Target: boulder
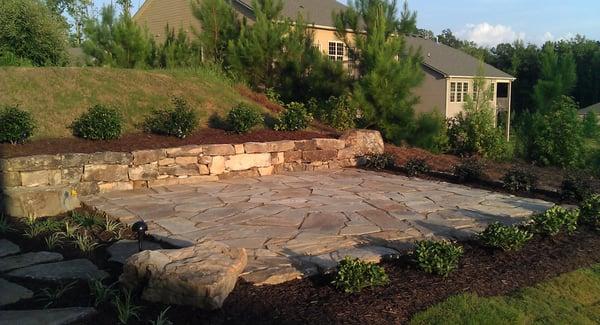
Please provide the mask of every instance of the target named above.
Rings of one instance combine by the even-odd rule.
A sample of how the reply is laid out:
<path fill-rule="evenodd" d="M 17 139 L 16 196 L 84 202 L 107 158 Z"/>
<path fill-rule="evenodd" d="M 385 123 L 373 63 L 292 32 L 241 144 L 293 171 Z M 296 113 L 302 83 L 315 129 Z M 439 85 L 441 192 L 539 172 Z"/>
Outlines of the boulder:
<path fill-rule="evenodd" d="M 384 142 L 380 132 L 372 130 L 350 130 L 345 133 L 340 139 L 346 141 L 346 146 L 352 148 L 356 156 L 361 156 L 369 154 L 380 154 L 384 153 Z"/>
<path fill-rule="evenodd" d="M 145 285 L 143 289 L 142 298 L 149 301 L 168 304 L 187 305 L 209 309 L 218 309 L 233 289 L 239 276 L 246 266 L 247 262 L 247 256 L 244 248 L 232 248 L 222 243 L 211 241 L 205 241 L 186 248 L 169 250 L 144 251 L 130 257 L 124 266 L 123 273 L 119 280 L 126 288 L 135 289 Z"/>

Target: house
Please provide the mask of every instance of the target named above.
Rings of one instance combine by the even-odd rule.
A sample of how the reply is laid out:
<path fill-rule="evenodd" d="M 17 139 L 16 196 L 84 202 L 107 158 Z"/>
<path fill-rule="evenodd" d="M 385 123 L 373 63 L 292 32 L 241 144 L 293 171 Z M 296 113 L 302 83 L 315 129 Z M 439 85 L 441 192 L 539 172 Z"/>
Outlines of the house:
<path fill-rule="evenodd" d="M 462 110 L 466 95 L 472 92 L 474 79 L 480 67 L 479 60 L 461 51 L 431 40 L 415 37 L 406 37 L 407 44 L 415 49 L 420 49 L 423 57 L 423 69 L 425 73 L 425 82 L 414 91 L 421 99 L 414 109 L 418 112 L 429 112 L 436 109 L 449 119 Z M 332 16 L 332 12 L 339 12 L 345 10 L 346 6 L 334 0 L 284 0 L 283 16 L 294 18 L 300 13 L 311 23 L 310 27 L 314 32 L 315 46 L 323 51 L 332 60 L 341 61 L 348 66 L 352 65 L 346 46 L 336 35 Z M 136 22 L 147 27 L 152 35 L 159 40 L 163 39 L 166 25 L 190 31 L 200 29 L 199 23 L 193 16 L 189 0 L 146 0 L 134 17 Z M 511 87 L 514 77 L 484 63 L 483 70 L 487 84 L 492 86 L 494 95 L 492 103 L 498 113 L 503 112 L 510 117 L 511 101 Z M 231 4 L 242 17 L 246 17 L 251 22 L 254 18 L 250 0 L 231 0 Z"/>
<path fill-rule="evenodd" d="M 597 115 L 600 116 L 600 102 L 593 105 L 583 108 L 578 111 L 579 116 L 583 119 L 589 112 L 593 112 Z"/>

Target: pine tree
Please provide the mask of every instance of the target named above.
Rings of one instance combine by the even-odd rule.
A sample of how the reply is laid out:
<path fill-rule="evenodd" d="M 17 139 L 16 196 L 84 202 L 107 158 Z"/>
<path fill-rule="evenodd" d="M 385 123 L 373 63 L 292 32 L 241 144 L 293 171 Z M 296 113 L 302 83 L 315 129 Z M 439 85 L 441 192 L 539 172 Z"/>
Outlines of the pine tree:
<path fill-rule="evenodd" d="M 194 30 L 193 32 L 197 37 L 202 47 L 204 59 L 214 62 L 224 62 L 225 55 L 229 41 L 237 39 L 239 37 L 241 25 L 229 0 L 203 0 L 200 2 L 197 0 L 192 3 L 192 11 L 195 18 L 199 20 L 201 27 L 201 31 Z"/>
<path fill-rule="evenodd" d="M 541 76 L 534 88 L 534 101 L 538 110 L 543 112 L 547 112 L 555 101 L 559 99 L 563 96 L 569 96 L 576 83 L 577 79 L 575 61 L 572 53 L 568 50 L 560 55 L 557 54 L 553 43 L 548 43 L 542 48 L 541 61 Z"/>
<path fill-rule="evenodd" d="M 358 0 L 349 3 L 349 8 L 344 12 L 334 15 L 338 37 L 344 40 L 349 48 L 354 48 L 351 53 L 359 62 L 359 77 L 354 90 L 354 99 L 360 107 L 368 125 L 380 129 L 388 140 L 398 144 L 406 141 L 414 130 L 415 125 L 414 106 L 420 99 L 412 93 L 413 89 L 421 83 L 424 77 L 421 67 L 421 59 L 420 54 L 407 47 L 400 28 L 401 22 L 397 20 L 397 8 L 395 0 L 390 2 L 383 0 Z M 348 29 L 355 31 L 365 31 L 365 33 L 347 33 Z M 406 14 L 408 18 L 413 14 Z"/>
<path fill-rule="evenodd" d="M 598 137 L 600 134 L 600 128 L 598 119 L 597 114 L 593 111 L 589 111 L 584 117 L 582 123 L 583 133 L 586 138 L 594 139 Z"/>

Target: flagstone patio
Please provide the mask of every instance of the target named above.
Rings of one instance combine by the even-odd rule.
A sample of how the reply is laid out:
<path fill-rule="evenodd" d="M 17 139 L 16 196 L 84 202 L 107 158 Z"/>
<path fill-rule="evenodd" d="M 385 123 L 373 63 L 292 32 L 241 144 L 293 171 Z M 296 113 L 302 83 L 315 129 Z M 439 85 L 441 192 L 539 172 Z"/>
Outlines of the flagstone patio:
<path fill-rule="evenodd" d="M 193 185 L 178 185 L 124 192 L 115 192 L 82 198 L 83 202 L 125 222 L 132 223 L 142 217 L 150 225 L 150 235 L 180 247 L 190 246 L 196 242 L 209 239 L 246 249 L 249 261 L 242 278 L 256 284 L 274 284 L 331 269 L 345 256 L 353 256 L 376 262 L 383 256 L 396 254 L 408 248 L 416 240 L 432 237 L 458 239 L 472 235 L 494 221 L 510 224 L 522 221 L 534 213 L 542 212 L 552 206 L 550 202 L 513 196 L 452 184 L 356 169 L 343 169 L 337 171 L 292 173 L 263 177 L 231 179 Z"/>

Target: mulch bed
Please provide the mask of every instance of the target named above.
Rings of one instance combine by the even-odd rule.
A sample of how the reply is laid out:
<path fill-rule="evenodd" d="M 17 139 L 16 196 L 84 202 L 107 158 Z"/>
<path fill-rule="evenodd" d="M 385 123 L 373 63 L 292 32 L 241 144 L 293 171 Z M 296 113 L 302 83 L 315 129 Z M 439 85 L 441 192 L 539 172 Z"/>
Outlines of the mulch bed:
<path fill-rule="evenodd" d="M 301 140 L 327 137 L 337 137 L 333 132 L 300 131 L 290 132 L 268 130 L 270 129 L 259 130 L 245 134 L 237 134 L 218 129 L 207 128 L 202 129 L 183 139 L 144 133 L 128 134 L 117 140 L 103 141 L 93 141 L 74 138 L 65 138 L 38 140 L 18 145 L 0 144 L 0 158 L 8 158 L 33 155 L 71 153 L 89 153 L 105 151 L 126 152 L 137 150 L 167 148 L 187 145 L 208 144 L 238 144 L 248 142 L 258 142 L 288 140 Z"/>

